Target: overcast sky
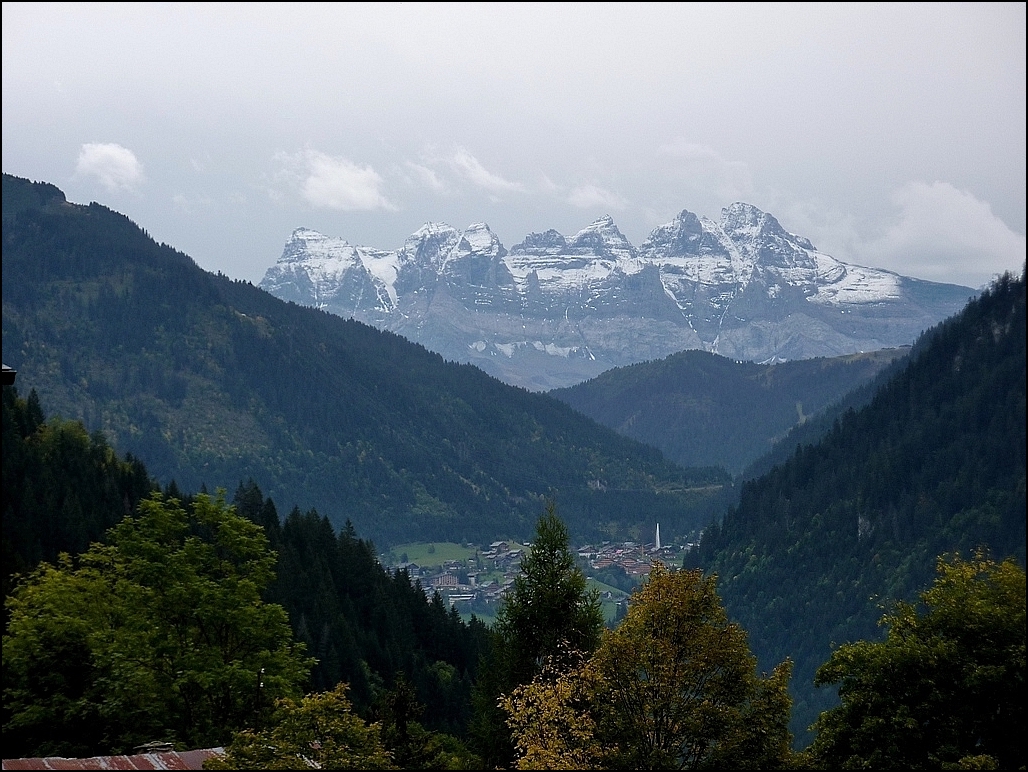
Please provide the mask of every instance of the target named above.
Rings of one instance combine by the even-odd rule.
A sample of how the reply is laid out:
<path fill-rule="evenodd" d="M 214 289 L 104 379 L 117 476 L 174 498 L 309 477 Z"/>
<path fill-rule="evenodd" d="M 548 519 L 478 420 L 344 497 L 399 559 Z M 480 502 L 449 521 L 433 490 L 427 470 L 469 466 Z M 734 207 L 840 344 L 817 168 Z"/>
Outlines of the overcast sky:
<path fill-rule="evenodd" d="M 684 208 L 717 220 L 722 207 L 739 200 L 756 205 L 836 258 L 930 280 L 980 287 L 1005 269 L 1020 273 L 1026 257 L 1025 4 L 469 4 L 27 4 L 3 2 L 3 172 L 56 184 L 76 203 L 96 201 L 126 214 L 153 236 L 191 255 L 203 267 L 257 283 L 279 256 L 292 229 L 303 226 L 376 248 L 394 249 L 427 220 L 459 227 L 486 221 L 508 249 L 532 232 L 553 228 L 570 235 L 607 213 L 635 246 Z"/>

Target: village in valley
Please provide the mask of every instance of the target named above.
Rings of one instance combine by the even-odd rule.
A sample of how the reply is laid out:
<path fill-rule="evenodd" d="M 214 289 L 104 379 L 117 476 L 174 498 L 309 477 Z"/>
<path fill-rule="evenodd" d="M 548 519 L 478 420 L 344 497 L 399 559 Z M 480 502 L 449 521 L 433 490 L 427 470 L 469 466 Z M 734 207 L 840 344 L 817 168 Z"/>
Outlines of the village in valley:
<path fill-rule="evenodd" d="M 414 544 L 398 546 L 380 557 L 382 563 L 390 572 L 405 571 L 412 581 L 417 581 L 429 598 L 437 591 L 448 606 L 454 606 L 464 617 L 472 614 L 489 619 L 495 616 L 499 603 L 512 586 L 520 571 L 521 560 L 531 551 L 531 544 L 500 540 L 487 545 L 463 544 Z M 658 524 L 654 541 L 649 543 L 604 541 L 598 544 L 585 544 L 574 549 L 579 567 L 599 593 L 609 620 L 623 616 L 625 603 L 630 593 L 649 573 L 655 560 L 670 566 L 680 566 L 685 552 L 693 545 L 689 543 L 662 544 Z"/>

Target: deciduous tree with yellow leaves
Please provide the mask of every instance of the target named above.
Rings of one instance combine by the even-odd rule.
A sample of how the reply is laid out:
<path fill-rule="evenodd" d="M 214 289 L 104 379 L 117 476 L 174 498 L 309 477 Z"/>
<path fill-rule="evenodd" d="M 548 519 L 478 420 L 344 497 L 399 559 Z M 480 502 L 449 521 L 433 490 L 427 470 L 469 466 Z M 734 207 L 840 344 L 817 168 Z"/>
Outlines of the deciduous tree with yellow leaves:
<path fill-rule="evenodd" d="M 792 762 L 788 724 L 791 702 L 787 689 L 792 663 L 784 662 L 768 677 L 759 676 L 743 630 L 729 621 L 716 592 L 716 577 L 704 577 L 700 571 L 672 571 L 657 563 L 644 587 L 632 598 L 627 617 L 616 630 L 606 632 L 596 653 L 565 673 L 543 675 L 502 701 L 517 745 L 519 768 L 693 769 L 710 767 L 739 768 L 787 768 Z"/>

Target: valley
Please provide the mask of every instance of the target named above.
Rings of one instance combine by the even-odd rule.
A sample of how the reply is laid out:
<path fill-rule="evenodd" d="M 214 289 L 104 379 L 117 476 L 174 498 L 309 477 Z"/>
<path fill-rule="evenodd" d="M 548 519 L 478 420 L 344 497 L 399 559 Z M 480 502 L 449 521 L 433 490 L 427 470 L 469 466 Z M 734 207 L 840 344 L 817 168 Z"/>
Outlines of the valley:
<path fill-rule="evenodd" d="M 760 669 L 771 670 L 798 749 L 812 741 L 806 729 L 838 706 L 838 692 L 813 684 L 839 642 L 881 642 L 881 609 L 918 597 L 944 560 L 974 556 L 975 565 L 1025 565 L 1025 276 L 1003 275 L 952 315 L 894 349 L 759 364 L 695 349 L 620 367 L 572 388 L 544 395 L 502 383 L 476 367 L 451 361 L 391 332 L 273 297 L 257 287 L 201 271 L 189 257 L 153 240 L 127 218 L 98 204 L 72 205 L 55 186 L 4 176 L 3 353 L 27 399 L 5 388 L 4 591 L 18 593 L 19 574 L 68 550 L 80 554 L 112 528 L 131 531 L 135 508 L 243 519 L 279 567 L 264 599 L 288 609 L 291 634 L 314 654 L 310 683 L 323 694 L 344 680 L 364 717 L 408 671 L 438 730 L 468 737 L 472 720 L 488 720 L 472 699 L 502 668 L 486 654 L 496 632 L 481 622 L 512 603 L 542 511 L 566 532 L 566 570 L 603 596 L 597 618 L 621 629 L 625 595 L 651 580 L 715 582 L 727 616 L 744 631 Z M 97 740 L 73 721 L 76 748 L 93 748 Z M 677 546 L 647 544 L 658 521 Z M 795 669 L 787 686 L 778 665 L 787 659 Z M 655 559 L 687 568 L 667 575 Z"/>
<path fill-rule="evenodd" d="M 188 256 L 155 242 L 128 219 L 97 204 L 72 205 L 56 187 L 4 175 L 4 362 L 18 369 L 21 382 L 45 395 L 54 412 L 78 420 L 141 459 L 164 485 L 174 480 L 182 490 L 231 490 L 251 478 L 283 506 L 318 510 L 339 529 L 350 520 L 363 536 L 384 546 L 415 540 L 475 541 L 526 538 L 546 501 L 552 498 L 579 540 L 632 539 L 658 521 L 679 533 L 698 532 L 713 516 L 732 479 L 723 469 L 686 469 L 666 461 L 658 451 L 597 424 L 554 399 L 503 384 L 475 367 L 451 362 L 399 336 L 321 311 L 284 302 L 249 284 L 201 271 Z"/>

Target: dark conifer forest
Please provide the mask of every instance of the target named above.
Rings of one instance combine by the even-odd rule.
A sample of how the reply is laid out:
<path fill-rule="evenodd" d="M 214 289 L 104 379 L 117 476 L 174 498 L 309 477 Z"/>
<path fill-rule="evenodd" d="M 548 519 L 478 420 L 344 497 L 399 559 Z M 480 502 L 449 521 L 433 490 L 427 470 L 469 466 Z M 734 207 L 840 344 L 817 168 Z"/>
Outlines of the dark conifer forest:
<path fill-rule="evenodd" d="M 338 532 L 313 509 L 302 514 L 297 508 L 281 519 L 273 501 L 251 480 L 238 486 L 231 501 L 237 513 L 262 528 L 277 558 L 273 578 L 263 595 L 265 601 L 281 605 L 288 614 L 295 637 L 317 661 L 303 686 L 318 691 L 331 690 L 339 681 L 348 683 L 354 708 L 368 716 L 400 676 L 411 685 L 427 713 L 423 722 L 429 729 L 465 735 L 470 715 L 470 697 L 479 658 L 486 647 L 487 629 L 476 619 L 468 624 L 436 594 L 428 595 L 404 572 L 388 573 L 379 563 L 372 544 L 358 536 L 350 523 Z M 108 530 L 128 515 L 134 515 L 141 500 L 160 490 L 142 462 L 130 456 L 120 460 L 101 434 L 88 435 L 81 423 L 47 418 L 34 390 L 23 400 L 11 386 L 3 389 L 3 541 L 5 598 L 40 562 L 57 563 L 60 554 L 80 555 L 94 542 L 107 542 Z M 162 493 L 191 507 L 195 497 L 170 484 Z M 88 750 L 98 753 L 110 751 L 101 745 Z"/>
<path fill-rule="evenodd" d="M 721 576 L 720 590 L 730 612 L 749 630 L 755 650 L 767 666 L 788 656 L 795 660 L 796 730 L 803 730 L 834 698 L 831 688 L 815 692 L 812 683 L 815 668 L 828 657 L 832 645 L 879 636 L 876 621 L 892 601 L 910 599 L 930 581 L 938 554 L 968 554 L 982 546 L 998 559 L 1010 557 L 1025 565 L 1025 277 L 1003 276 L 961 313 L 921 336 L 905 368 L 880 387 L 867 407 L 844 412 L 818 444 L 796 445 L 791 458 L 743 486 L 740 503 L 709 528 L 689 561 Z"/>
<path fill-rule="evenodd" d="M 37 393 L 31 390 L 27 399 L 18 399 L 14 388 L 5 387 L 3 391 L 2 441 L 3 445 L 3 585 L 5 597 L 9 594 L 11 575 L 26 573 L 41 561 L 54 562 L 61 552 L 79 554 L 123 517 L 134 512 L 138 502 L 156 487 L 142 462 L 130 456 L 120 459 L 101 433 L 88 434 L 80 422 L 55 419 L 47 421 Z"/>

